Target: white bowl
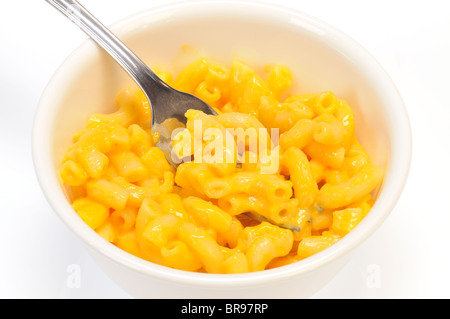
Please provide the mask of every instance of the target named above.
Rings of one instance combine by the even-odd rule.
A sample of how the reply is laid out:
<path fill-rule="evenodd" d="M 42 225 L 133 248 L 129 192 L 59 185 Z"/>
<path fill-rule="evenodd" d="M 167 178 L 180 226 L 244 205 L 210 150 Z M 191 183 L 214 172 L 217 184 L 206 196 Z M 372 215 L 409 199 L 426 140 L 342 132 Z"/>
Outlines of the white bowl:
<path fill-rule="evenodd" d="M 33 133 L 33 154 L 37 175 L 44 193 L 55 212 L 62 220 L 87 246 L 98 263 L 110 277 L 133 296 L 140 298 L 302 298 L 311 296 L 332 279 L 348 260 L 352 251 L 372 234 L 382 223 L 394 208 L 406 181 L 411 157 L 411 137 L 408 117 L 401 98 L 391 80 L 376 61 L 354 41 L 325 23 L 293 10 L 255 2 L 239 1 L 201 1 L 180 3 L 157 8 L 131 17 L 110 28 L 150 66 L 163 65 L 176 73 L 177 55 L 182 44 L 189 44 L 221 63 L 229 64 L 232 58 L 239 57 L 258 67 L 266 63 L 281 63 L 289 66 L 296 81 L 292 90 L 298 93 L 308 93 L 330 90 L 348 101 L 356 113 L 357 135 L 375 163 L 386 168 L 385 179 L 377 194 L 376 203 L 366 218 L 347 236 L 331 247 L 309 258 L 280 268 L 245 274 L 227 275 L 196 273 L 174 270 L 139 259 L 106 242 L 83 222 L 73 210 L 58 176 L 58 169 L 63 153 L 71 143 L 72 135 L 84 126 L 87 116 L 93 113 L 112 111 L 113 102 L 120 89 L 133 83 L 124 71 L 105 53 L 90 40 L 77 49 L 64 63 L 51 80 L 42 97 L 36 114 Z"/>

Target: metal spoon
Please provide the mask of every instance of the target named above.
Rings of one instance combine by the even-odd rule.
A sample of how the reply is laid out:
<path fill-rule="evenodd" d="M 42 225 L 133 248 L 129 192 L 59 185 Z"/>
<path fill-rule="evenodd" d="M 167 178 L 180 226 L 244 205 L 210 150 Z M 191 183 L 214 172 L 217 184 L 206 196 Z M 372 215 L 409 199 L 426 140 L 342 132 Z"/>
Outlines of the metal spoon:
<path fill-rule="evenodd" d="M 171 157 L 170 150 L 170 144 L 171 132 L 164 127 L 163 123 L 171 119 L 176 119 L 185 125 L 187 120 L 185 114 L 188 109 L 196 109 L 210 115 L 217 115 L 217 113 L 207 104 L 193 95 L 175 90 L 163 81 L 122 42 L 109 30 L 102 24 L 79 3 L 75 0 L 45 0 L 62 13 L 77 25 L 119 63 L 135 81 L 143 91 L 150 103 L 152 112 L 152 129 L 161 133 L 160 141 L 157 146 L 161 148 L 172 165 L 176 166 Z"/>

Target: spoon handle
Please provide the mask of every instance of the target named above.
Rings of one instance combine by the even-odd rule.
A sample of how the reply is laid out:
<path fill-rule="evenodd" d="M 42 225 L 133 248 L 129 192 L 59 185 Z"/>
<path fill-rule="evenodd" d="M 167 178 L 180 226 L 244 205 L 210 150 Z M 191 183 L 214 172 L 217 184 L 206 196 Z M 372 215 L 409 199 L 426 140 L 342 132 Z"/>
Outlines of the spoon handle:
<path fill-rule="evenodd" d="M 50 4 L 66 16 L 78 26 L 118 62 L 138 84 L 145 93 L 149 95 L 156 94 L 157 90 L 167 86 L 154 72 L 149 69 L 145 63 L 141 60 L 122 42 L 109 30 L 90 13 L 76 0 L 45 0 Z M 150 101 L 153 96 L 147 96 Z"/>

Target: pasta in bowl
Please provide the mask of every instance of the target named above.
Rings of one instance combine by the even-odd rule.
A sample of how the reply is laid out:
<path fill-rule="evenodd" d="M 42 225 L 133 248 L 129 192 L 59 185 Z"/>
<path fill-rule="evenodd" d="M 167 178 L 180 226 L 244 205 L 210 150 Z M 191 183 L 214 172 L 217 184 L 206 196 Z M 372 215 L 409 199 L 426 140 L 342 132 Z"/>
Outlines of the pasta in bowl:
<path fill-rule="evenodd" d="M 344 266 L 354 248 L 372 234 L 389 214 L 401 192 L 409 163 L 409 129 L 401 100 L 389 79 L 377 64 L 349 39 L 322 23 L 304 15 L 250 3 L 211 3 L 175 5 L 133 17 L 112 29 L 149 64 L 160 63 L 158 75 L 176 88 L 199 96 L 218 111 L 218 116 L 212 117 L 192 110 L 187 113 L 188 122 L 172 137 L 172 160 L 180 164 L 175 169 L 155 143 L 162 137 L 149 130 L 149 103 L 118 67 L 89 41 L 73 54 L 57 73 L 44 94 L 35 121 L 33 146 L 37 173 L 45 194 L 57 214 L 87 245 L 98 263 L 119 285 L 136 297 L 308 297 L 319 289 Z M 200 48 L 199 57 L 188 62 L 177 55 L 178 49 L 186 41 Z M 282 36 L 273 38 L 271 47 L 260 37 L 251 37 L 256 32 L 269 36 L 274 32 Z M 166 21 L 167 13 L 177 18 L 170 23 Z M 282 49 L 285 42 L 292 43 L 291 49 Z M 176 31 L 181 28 L 186 31 L 183 37 Z M 162 43 L 157 47 L 150 47 L 148 43 Z M 235 20 L 231 27 L 228 23 L 230 16 Z M 247 14 L 235 16 L 236 10 Z M 224 39 L 219 44 L 214 38 Z"/>
<path fill-rule="evenodd" d="M 373 164 L 354 134 L 355 128 L 354 114 L 347 102 L 338 98 L 331 92 L 282 96 L 293 80 L 288 67 L 268 64 L 265 75 L 258 75 L 249 65 L 235 61 L 228 67 L 212 63 L 203 58 L 186 67 L 174 80 L 172 74 L 165 72 L 159 75 L 175 88 L 196 95 L 215 107 L 219 115 L 213 116 L 192 109 L 186 113 L 187 124 L 173 135 L 173 154 L 180 165 L 175 169 L 157 146 L 158 134 L 145 126 L 151 116 L 149 104 L 142 91 L 130 88 L 123 91 L 117 99 L 117 110 L 110 114 L 95 114 L 89 117 L 86 128 L 75 135 L 73 145 L 68 149 L 60 170 L 63 182 L 71 187 L 72 207 L 86 223 L 105 239 L 132 254 L 152 262 L 181 270 L 228 274 L 260 271 L 304 259 L 330 246 L 351 231 L 369 212 L 373 204 L 372 192 L 382 181 L 383 169 Z"/>

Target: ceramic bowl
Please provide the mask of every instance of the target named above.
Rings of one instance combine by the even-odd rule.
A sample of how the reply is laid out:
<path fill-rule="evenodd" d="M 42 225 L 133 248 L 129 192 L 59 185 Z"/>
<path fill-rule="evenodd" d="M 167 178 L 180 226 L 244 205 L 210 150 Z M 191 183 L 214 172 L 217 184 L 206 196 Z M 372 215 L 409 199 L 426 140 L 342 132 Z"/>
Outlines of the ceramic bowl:
<path fill-rule="evenodd" d="M 45 195 L 55 212 L 73 233 L 84 242 L 95 260 L 116 283 L 136 298 L 309 298 L 330 281 L 346 263 L 356 248 L 377 230 L 393 209 L 403 189 L 409 169 L 411 154 L 411 136 L 408 118 L 403 102 L 394 84 L 386 73 L 367 51 L 347 36 L 331 26 L 308 15 L 285 8 L 250 1 L 198 1 L 167 5 L 140 13 L 111 26 L 114 33 L 151 67 L 164 67 L 176 73 L 184 62 L 201 54 L 227 65 L 236 57 L 247 62 L 256 69 L 268 63 L 286 64 L 291 70 L 295 81 L 292 92 L 307 93 L 329 90 L 347 101 L 353 107 L 356 116 L 357 136 L 375 163 L 386 168 L 385 180 L 377 192 L 375 205 L 365 219 L 349 234 L 333 246 L 307 259 L 280 268 L 245 274 L 223 275 L 187 272 L 168 268 L 148 262 L 125 252 L 104 240 L 85 224 L 73 210 L 58 175 L 58 170 L 63 154 L 71 143 L 73 134 L 83 127 L 88 116 L 93 113 L 113 111 L 114 100 L 120 89 L 133 83 L 126 73 L 101 49 L 90 40 L 80 46 L 63 64 L 50 81 L 42 96 L 35 118 L 33 134 L 33 154 L 37 175 Z M 184 50 L 188 57 L 179 54 Z"/>

